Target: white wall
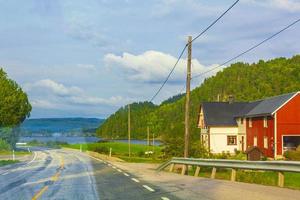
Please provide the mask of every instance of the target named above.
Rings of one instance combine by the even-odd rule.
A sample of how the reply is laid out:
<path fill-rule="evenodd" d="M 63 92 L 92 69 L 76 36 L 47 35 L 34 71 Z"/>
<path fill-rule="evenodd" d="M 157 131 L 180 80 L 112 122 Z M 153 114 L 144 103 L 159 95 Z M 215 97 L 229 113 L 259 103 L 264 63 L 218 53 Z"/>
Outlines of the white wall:
<path fill-rule="evenodd" d="M 222 153 L 223 151 L 227 152 L 228 150 L 230 153 L 234 153 L 234 149 L 240 150 L 239 149 L 238 127 L 210 127 L 210 131 L 209 129 L 210 135 L 210 148 L 213 154 L 214 153 Z M 237 136 L 237 145 L 227 145 L 227 136 L 229 135 L 233 135 Z"/>

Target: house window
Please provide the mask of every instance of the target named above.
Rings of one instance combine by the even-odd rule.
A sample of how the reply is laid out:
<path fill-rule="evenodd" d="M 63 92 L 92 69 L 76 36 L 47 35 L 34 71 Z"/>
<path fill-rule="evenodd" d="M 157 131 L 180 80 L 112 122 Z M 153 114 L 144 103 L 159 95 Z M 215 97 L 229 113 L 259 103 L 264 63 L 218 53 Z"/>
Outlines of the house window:
<path fill-rule="evenodd" d="M 249 127 L 252 127 L 252 118 L 249 118 Z"/>
<path fill-rule="evenodd" d="M 266 136 L 264 136 L 264 148 L 267 149 L 268 149 L 268 137 Z"/>
<path fill-rule="evenodd" d="M 257 146 L 257 136 L 254 136 L 253 146 Z"/>
<path fill-rule="evenodd" d="M 236 145 L 237 143 L 237 136 L 227 136 L 227 145 Z"/>
<path fill-rule="evenodd" d="M 268 122 L 267 124 L 268 120 L 267 122 L 267 117 L 264 117 L 264 123 L 263 124 L 264 128 L 267 128 L 268 126 Z"/>
<path fill-rule="evenodd" d="M 244 119 L 242 118 L 240 118 L 240 124 L 243 124 Z"/>

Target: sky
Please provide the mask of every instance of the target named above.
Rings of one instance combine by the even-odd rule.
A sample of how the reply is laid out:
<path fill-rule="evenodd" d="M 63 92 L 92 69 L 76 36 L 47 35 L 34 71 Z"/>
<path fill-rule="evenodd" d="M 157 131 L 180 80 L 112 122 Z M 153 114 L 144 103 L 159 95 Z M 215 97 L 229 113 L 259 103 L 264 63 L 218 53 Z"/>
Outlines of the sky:
<path fill-rule="evenodd" d="M 28 0 L 24 1 L 16 0 L 0 0 L 0 66 L 27 92 L 32 107 L 31 118 L 60 117 L 93 117 L 106 118 L 120 107 L 135 101 L 147 101 L 153 96 L 173 66 L 182 49 L 186 43 L 188 34 L 195 37 L 232 4 L 235 0 L 149 0 L 145 1 L 137 0 Z M 300 8 L 300 0 L 242 0 L 207 32 L 193 43 L 192 56 L 192 75 L 203 72 L 227 60 L 286 26 L 299 18 Z M 234 61 L 251 62 L 256 62 L 262 59 L 266 60 L 278 57 L 292 57 L 300 52 L 299 38 L 300 32 L 300 22 L 277 37 L 244 56 Z M 186 57 L 185 52 L 170 80 L 154 101 L 156 104 L 182 91 L 185 79 Z M 192 87 L 200 85 L 204 78 L 214 75 L 218 70 L 214 70 L 203 77 L 193 80 Z"/>

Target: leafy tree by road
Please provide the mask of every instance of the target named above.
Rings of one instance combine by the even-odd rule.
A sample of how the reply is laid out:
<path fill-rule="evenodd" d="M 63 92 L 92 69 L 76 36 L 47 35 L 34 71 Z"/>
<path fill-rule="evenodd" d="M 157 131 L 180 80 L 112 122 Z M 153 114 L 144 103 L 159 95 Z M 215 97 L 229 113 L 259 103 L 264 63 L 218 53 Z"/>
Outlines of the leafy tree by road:
<path fill-rule="evenodd" d="M 0 67 L 0 130 L 0 137 L 13 146 L 17 140 L 18 133 L 17 132 L 17 128 L 26 118 L 30 116 L 30 112 L 32 108 L 29 102 L 27 95 L 16 82 L 8 78 L 7 74 Z"/>

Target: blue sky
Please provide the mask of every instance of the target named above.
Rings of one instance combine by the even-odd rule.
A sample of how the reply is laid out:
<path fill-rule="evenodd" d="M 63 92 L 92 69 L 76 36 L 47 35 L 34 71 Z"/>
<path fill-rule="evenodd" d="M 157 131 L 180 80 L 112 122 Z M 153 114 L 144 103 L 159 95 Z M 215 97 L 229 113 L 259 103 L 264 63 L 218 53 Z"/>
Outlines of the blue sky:
<path fill-rule="evenodd" d="M 121 106 L 134 101 L 142 101 L 149 100 L 168 73 L 185 43 L 187 35 L 195 36 L 232 4 L 233 0 L 206 1 L 196 0 L 87 0 L 83 1 L 75 0 L 28 0 L 24 1 L 10 0 L 0 0 L 0 66 L 5 69 L 9 76 L 20 84 L 28 94 L 33 108 L 31 117 L 107 117 Z M 202 37 L 193 43 L 193 74 L 202 72 L 234 56 L 240 52 L 299 18 L 300 6 L 300 1 L 294 0 L 241 0 L 225 17 Z M 298 24 L 279 36 L 252 52 L 238 59 L 237 61 L 256 62 L 260 59 L 269 59 L 282 56 L 290 57 L 300 52 L 299 38 L 300 32 L 300 25 Z M 185 54 L 169 83 L 162 91 L 154 102 L 157 103 L 177 93 L 182 89 L 185 78 Z M 201 83 L 202 79 L 193 81 L 193 87 Z M 216 71 L 206 75 L 213 75 Z"/>

